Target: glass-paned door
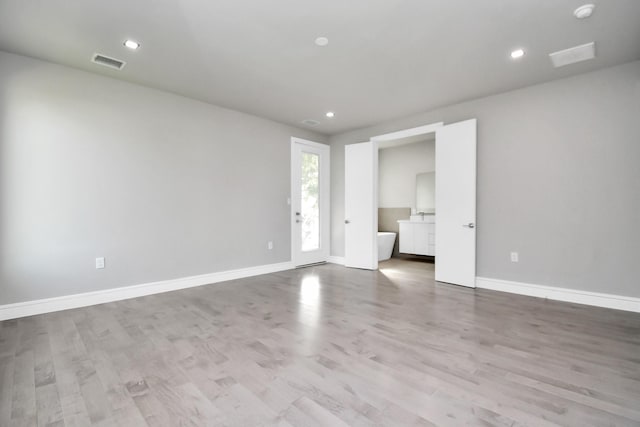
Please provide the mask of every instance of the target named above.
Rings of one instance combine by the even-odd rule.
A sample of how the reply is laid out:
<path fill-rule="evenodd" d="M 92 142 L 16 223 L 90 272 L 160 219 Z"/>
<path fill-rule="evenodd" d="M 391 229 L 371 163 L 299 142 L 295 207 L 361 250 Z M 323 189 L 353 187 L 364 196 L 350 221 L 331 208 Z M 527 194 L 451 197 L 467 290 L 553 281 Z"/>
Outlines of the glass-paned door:
<path fill-rule="evenodd" d="M 326 261 L 329 254 L 329 216 L 328 205 L 329 201 L 328 174 L 329 150 L 328 146 L 294 138 L 292 145 L 292 251 L 293 260 L 296 265 L 303 265 Z"/>

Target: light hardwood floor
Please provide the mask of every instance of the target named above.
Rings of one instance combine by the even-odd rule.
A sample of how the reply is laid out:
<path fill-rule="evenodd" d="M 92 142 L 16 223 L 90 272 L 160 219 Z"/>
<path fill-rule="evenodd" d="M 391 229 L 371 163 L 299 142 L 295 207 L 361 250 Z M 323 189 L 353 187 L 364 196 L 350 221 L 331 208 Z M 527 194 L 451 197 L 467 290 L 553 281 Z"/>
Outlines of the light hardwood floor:
<path fill-rule="evenodd" d="M 433 264 L 398 260 L 382 263 L 380 272 L 347 269 L 334 265 L 312 267 L 74 310 L 2 322 L 0 326 L 0 426 L 145 426 L 257 426 L 482 425 L 581 426 L 640 425 L 640 316 L 636 314 L 433 283 Z"/>

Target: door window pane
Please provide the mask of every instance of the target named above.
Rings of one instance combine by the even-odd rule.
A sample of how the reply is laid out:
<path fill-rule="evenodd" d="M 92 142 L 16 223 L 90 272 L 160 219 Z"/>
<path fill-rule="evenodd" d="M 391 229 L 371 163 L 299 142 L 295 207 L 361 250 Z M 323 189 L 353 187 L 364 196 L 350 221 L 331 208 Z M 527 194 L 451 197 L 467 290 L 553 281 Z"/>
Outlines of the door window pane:
<path fill-rule="evenodd" d="M 302 152 L 301 192 L 302 251 L 311 251 L 319 249 L 320 238 L 319 205 L 319 155 L 312 153 Z"/>

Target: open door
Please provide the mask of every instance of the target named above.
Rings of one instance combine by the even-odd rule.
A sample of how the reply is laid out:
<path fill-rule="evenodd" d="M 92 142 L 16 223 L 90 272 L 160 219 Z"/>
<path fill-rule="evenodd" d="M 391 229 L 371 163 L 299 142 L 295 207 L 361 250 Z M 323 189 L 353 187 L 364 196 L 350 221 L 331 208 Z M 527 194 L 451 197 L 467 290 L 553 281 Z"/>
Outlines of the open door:
<path fill-rule="evenodd" d="M 440 127 L 436 132 L 436 251 L 435 280 L 475 288 L 476 262 L 476 118 Z"/>
<path fill-rule="evenodd" d="M 349 267 L 374 270 L 378 269 L 377 246 L 377 195 L 373 184 L 378 178 L 377 163 L 378 149 L 373 141 L 345 146 L 345 266 Z"/>

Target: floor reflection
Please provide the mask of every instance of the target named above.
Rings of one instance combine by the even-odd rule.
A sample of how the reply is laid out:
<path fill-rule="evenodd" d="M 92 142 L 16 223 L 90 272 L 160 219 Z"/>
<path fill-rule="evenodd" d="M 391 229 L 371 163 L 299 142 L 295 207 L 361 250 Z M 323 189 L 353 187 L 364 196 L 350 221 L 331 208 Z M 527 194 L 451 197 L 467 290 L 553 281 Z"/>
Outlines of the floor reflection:
<path fill-rule="evenodd" d="M 314 275 L 304 277 L 301 284 L 300 293 L 300 302 L 305 305 L 315 307 L 317 311 L 317 306 L 319 305 L 320 289 L 319 277 Z"/>
<path fill-rule="evenodd" d="M 315 350 L 315 344 L 318 339 L 318 330 L 321 311 L 321 298 L 320 293 L 321 289 L 319 277 L 315 275 L 308 275 L 303 278 L 301 283 L 298 308 L 298 319 L 304 339 L 300 342 L 301 346 L 299 349 L 303 354 L 312 354 Z"/>

